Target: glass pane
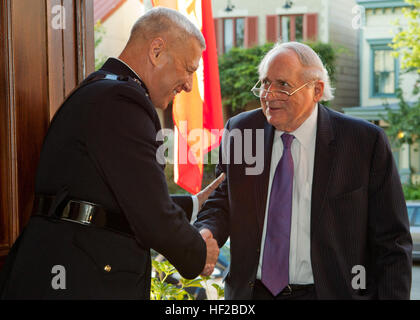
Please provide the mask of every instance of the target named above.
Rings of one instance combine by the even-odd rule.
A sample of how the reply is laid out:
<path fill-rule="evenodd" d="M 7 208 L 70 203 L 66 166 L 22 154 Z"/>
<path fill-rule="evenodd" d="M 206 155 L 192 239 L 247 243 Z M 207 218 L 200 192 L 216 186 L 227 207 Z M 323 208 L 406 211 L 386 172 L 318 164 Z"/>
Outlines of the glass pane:
<path fill-rule="evenodd" d="M 384 68 L 388 67 L 389 70 L 393 70 L 394 68 L 394 56 L 393 58 L 390 50 L 383 50 L 384 56 Z"/>
<path fill-rule="evenodd" d="M 391 50 L 374 50 L 374 93 L 379 94 L 391 94 L 395 92 L 395 80 L 394 59 L 392 56 Z"/>
<path fill-rule="evenodd" d="M 415 217 L 413 222 L 413 226 L 420 227 L 420 212 L 418 209 L 415 214 Z"/>
<path fill-rule="evenodd" d="M 412 207 L 408 206 L 407 209 L 408 214 L 408 218 L 409 222 L 411 222 L 414 211 L 415 211 L 415 207 Z"/>
<path fill-rule="evenodd" d="M 296 41 L 302 41 L 303 39 L 303 16 L 296 16 L 295 19 L 295 27 L 296 31 L 295 36 Z"/>
<path fill-rule="evenodd" d="M 225 19 L 224 22 L 224 51 L 227 52 L 233 47 L 233 19 Z"/>
<path fill-rule="evenodd" d="M 243 47 L 244 43 L 244 35 L 245 19 L 243 18 L 239 18 L 237 19 L 236 20 L 236 46 L 239 47 Z"/>
<path fill-rule="evenodd" d="M 282 16 L 281 19 L 281 26 L 282 34 L 281 36 L 282 42 L 288 42 L 290 37 L 289 38 L 290 24 L 290 18 L 286 16 Z"/>

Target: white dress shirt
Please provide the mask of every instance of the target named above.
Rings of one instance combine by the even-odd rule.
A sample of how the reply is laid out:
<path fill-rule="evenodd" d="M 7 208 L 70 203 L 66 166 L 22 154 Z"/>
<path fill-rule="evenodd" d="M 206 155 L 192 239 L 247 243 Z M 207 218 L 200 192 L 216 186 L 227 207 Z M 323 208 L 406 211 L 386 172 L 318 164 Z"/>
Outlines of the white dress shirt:
<path fill-rule="evenodd" d="M 191 218 L 190 223 L 193 224 L 197 218 L 200 207 L 199 209 L 199 203 L 198 199 L 196 195 L 191 195 L 192 200 L 193 204 L 193 209 Z"/>
<path fill-rule="evenodd" d="M 294 135 L 291 150 L 294 166 L 292 206 L 291 232 L 290 237 L 289 272 L 289 284 L 314 284 L 311 264 L 310 253 L 310 225 L 311 203 L 312 183 L 314 163 L 316 134 L 317 126 L 318 106 L 316 105 L 312 113 L 299 128 L 289 134 Z M 275 170 L 283 152 L 283 145 L 281 137 L 283 131 L 276 130 L 274 136 L 271 161 L 267 200 L 261 245 L 259 265 L 256 278 L 261 279 L 261 274 L 267 225 L 267 219 L 272 182 L 274 177 Z"/>

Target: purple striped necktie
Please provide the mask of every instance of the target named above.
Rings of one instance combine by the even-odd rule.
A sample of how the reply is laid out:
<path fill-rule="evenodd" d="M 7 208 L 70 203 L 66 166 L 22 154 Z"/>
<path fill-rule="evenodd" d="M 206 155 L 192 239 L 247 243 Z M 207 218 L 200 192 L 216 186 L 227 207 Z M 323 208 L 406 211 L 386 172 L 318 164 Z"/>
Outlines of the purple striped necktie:
<path fill-rule="evenodd" d="M 262 270 L 262 282 L 274 296 L 278 295 L 289 283 L 289 265 L 290 237 L 292 206 L 293 178 L 294 173 L 293 160 L 291 152 L 291 146 L 294 136 L 283 132 L 281 137 L 283 142 L 283 154 L 276 168 L 271 189 L 267 221 L 266 234 L 263 257 Z"/>

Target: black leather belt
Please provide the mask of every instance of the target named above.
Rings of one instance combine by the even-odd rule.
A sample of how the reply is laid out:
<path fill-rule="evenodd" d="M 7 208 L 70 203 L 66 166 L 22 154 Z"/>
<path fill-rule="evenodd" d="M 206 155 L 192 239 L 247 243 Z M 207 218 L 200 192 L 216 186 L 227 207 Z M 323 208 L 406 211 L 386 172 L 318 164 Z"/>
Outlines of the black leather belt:
<path fill-rule="evenodd" d="M 106 211 L 99 205 L 89 202 L 78 200 L 69 200 L 59 207 L 58 205 L 56 210 L 51 210 L 51 208 L 54 203 L 56 197 L 47 195 L 35 195 L 33 210 L 32 215 L 48 217 L 77 223 L 88 226 L 93 225 L 97 227 L 108 229 L 115 232 L 123 233 L 130 236 L 134 236 L 129 224 L 125 217 L 121 214 L 112 214 Z"/>
<path fill-rule="evenodd" d="M 284 296 L 291 295 L 293 292 L 305 290 L 310 290 L 314 288 L 314 284 L 289 284 L 278 294 Z M 258 285 L 263 287 L 267 290 L 265 286 L 261 281 L 262 280 L 257 279 L 255 282 L 257 286 Z"/>
<path fill-rule="evenodd" d="M 290 295 L 294 292 L 304 290 L 308 290 L 313 288 L 315 286 L 312 284 L 301 285 L 297 284 L 289 284 L 279 293 L 282 295 Z"/>

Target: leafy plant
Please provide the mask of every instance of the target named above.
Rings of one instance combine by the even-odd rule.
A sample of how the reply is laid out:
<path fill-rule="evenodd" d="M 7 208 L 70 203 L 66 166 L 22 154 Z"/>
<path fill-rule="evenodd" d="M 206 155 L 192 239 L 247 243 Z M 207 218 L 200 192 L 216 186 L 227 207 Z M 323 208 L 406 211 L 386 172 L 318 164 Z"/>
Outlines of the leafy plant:
<path fill-rule="evenodd" d="M 257 100 L 249 91 L 258 80 L 257 68 L 261 60 L 264 56 L 274 45 L 269 43 L 264 45 L 246 49 L 242 48 L 233 48 L 228 52 L 219 58 L 219 68 L 221 84 L 221 90 L 223 105 L 230 109 L 232 115 L 239 113 L 246 109 L 246 106 Z"/>
<path fill-rule="evenodd" d="M 406 184 L 408 185 L 403 185 L 403 190 L 405 199 L 408 200 L 420 200 L 420 185 L 410 184 Z"/>
<path fill-rule="evenodd" d="M 403 91 L 400 87 L 396 91 L 396 96 L 399 101 L 397 110 L 393 110 L 385 105 L 387 112 L 386 116 L 382 117 L 389 125 L 386 131 L 396 147 L 406 144 L 411 145 L 416 142 L 420 135 L 420 97 L 418 96 L 420 92 L 420 0 L 406 0 L 405 2 L 412 6 L 402 9 L 405 18 L 408 22 L 408 26 L 402 27 L 398 21 L 394 24 L 400 27 L 400 31 L 394 37 L 391 46 L 394 50 L 393 55 L 401 58 L 401 66 L 405 73 L 415 71 L 417 75 L 417 79 L 412 90 L 412 97 L 418 97 L 411 105 L 404 98 Z M 419 197 L 417 192 L 418 188 L 412 185 L 408 185 L 404 187 L 404 194 L 410 199 Z"/>
<path fill-rule="evenodd" d="M 151 283 L 151 300 L 185 300 L 183 299 L 193 300 L 193 296 L 183 289 L 189 287 L 202 287 L 200 283 L 201 279 L 188 280 L 183 278 L 179 281 L 178 286 L 167 282 L 168 277 L 172 275 L 177 272 L 175 268 L 168 261 L 164 261 L 160 262 L 156 260 L 152 260 L 152 265 L 156 272 L 157 277 L 152 278 Z"/>
<path fill-rule="evenodd" d="M 387 133 L 395 142 L 397 146 L 406 143 L 410 145 L 414 143 L 420 134 L 420 97 L 418 97 L 420 90 L 420 0 L 406 0 L 404 1 L 412 6 L 402 9 L 404 17 L 408 22 L 408 26 L 403 28 L 398 21 L 393 24 L 400 27 L 400 31 L 394 37 L 391 46 L 394 50 L 393 55 L 401 58 L 401 66 L 405 73 L 415 71 L 418 77 L 412 91 L 413 97 L 417 96 L 417 100 L 412 104 L 407 103 L 404 98 L 402 88 L 397 88 L 396 95 L 399 101 L 399 110 L 392 110 L 387 106 L 387 116 L 385 120 L 389 123 L 389 127 Z"/>
<path fill-rule="evenodd" d="M 381 118 L 389 124 L 386 130 L 387 135 L 390 137 L 394 144 L 398 147 L 406 143 L 410 145 L 414 143 L 420 134 L 420 98 L 415 103 L 411 104 L 405 101 L 402 89 L 398 88 L 396 91 L 396 95 L 399 101 L 399 109 L 395 110 L 391 109 L 389 106 L 385 105 L 385 109 L 387 110 L 386 116 Z"/>
<path fill-rule="evenodd" d="M 420 0 L 405 0 L 406 3 L 410 4 L 410 7 L 401 9 L 405 18 L 408 22 L 407 26 L 402 27 L 398 21 L 394 24 L 400 27 L 400 31 L 394 37 L 391 47 L 395 50 L 394 55 L 401 58 L 401 68 L 408 70 L 416 70 L 419 75 L 420 73 Z"/>
<path fill-rule="evenodd" d="M 214 282 L 211 286 L 216 289 L 217 295 L 217 300 L 224 297 L 224 288 L 215 283 Z M 207 291 L 209 291 L 208 282 L 210 279 L 210 277 L 207 277 L 201 276 L 201 278 Z"/>
<path fill-rule="evenodd" d="M 218 284 L 214 283 L 212 285 L 217 291 L 218 299 L 221 299 L 219 298 L 224 297 L 224 288 L 220 287 Z"/>
<path fill-rule="evenodd" d="M 156 277 L 151 278 L 151 300 L 194 300 L 194 296 L 184 289 L 194 287 L 203 288 L 202 282 L 208 290 L 208 281 L 211 277 L 203 277 L 201 276 L 195 279 L 191 280 L 180 277 L 178 284 L 172 284 L 167 281 L 169 277 L 177 272 L 174 266 L 167 261 L 166 260 L 161 262 L 155 259 L 151 261 L 153 267 L 156 272 Z M 218 284 L 211 284 L 216 289 L 219 299 L 224 296 L 224 290 Z"/>

